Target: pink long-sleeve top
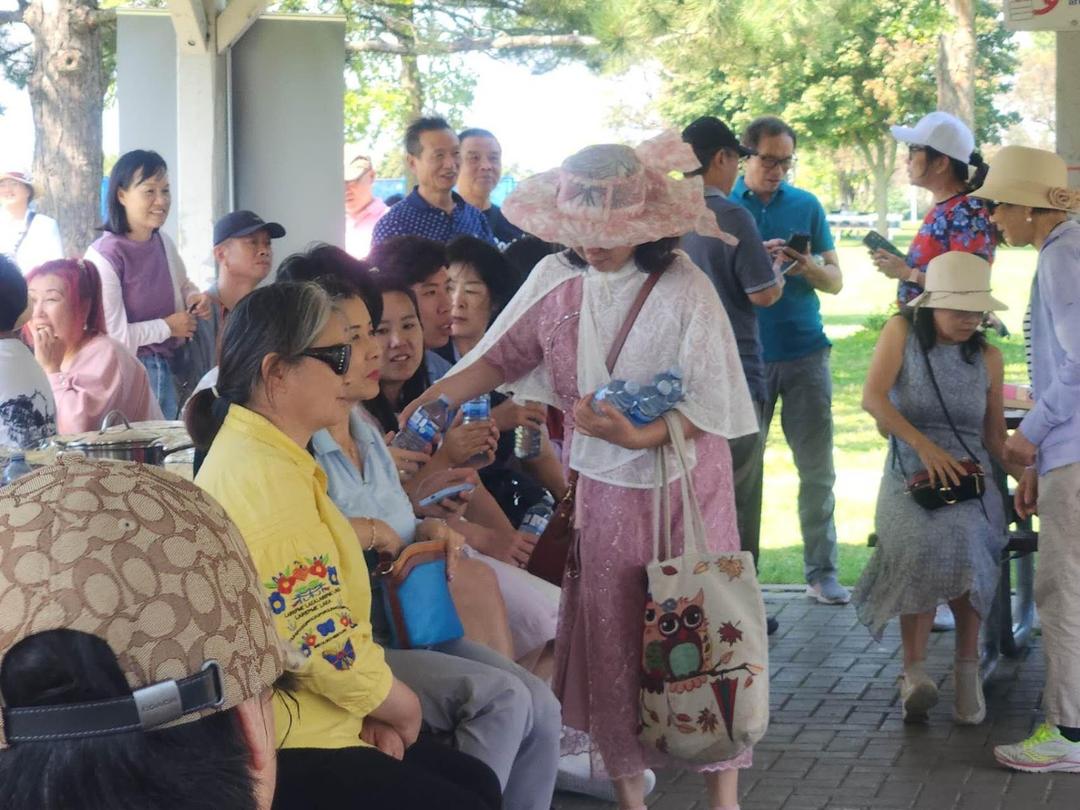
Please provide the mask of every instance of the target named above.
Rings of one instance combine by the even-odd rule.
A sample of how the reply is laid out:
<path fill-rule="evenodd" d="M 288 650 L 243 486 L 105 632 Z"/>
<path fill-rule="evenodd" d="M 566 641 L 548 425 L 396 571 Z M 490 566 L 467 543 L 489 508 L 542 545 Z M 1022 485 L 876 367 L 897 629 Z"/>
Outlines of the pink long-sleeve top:
<path fill-rule="evenodd" d="M 99 335 L 89 339 L 70 361 L 66 361 L 59 372 L 48 375 L 56 403 L 58 432 L 62 434 L 79 433 L 98 429 L 105 415 L 114 410 L 119 410 L 131 421 L 161 420 L 163 416 L 158 403 L 151 390 L 146 371 L 140 362 L 119 342 L 105 335 Z"/>

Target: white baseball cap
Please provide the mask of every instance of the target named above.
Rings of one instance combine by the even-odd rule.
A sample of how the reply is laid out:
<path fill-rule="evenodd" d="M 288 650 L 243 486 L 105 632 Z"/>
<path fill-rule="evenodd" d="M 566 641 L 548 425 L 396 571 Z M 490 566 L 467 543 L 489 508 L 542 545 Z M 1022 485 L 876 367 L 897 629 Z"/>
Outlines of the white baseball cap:
<path fill-rule="evenodd" d="M 913 128 L 895 125 L 890 127 L 892 135 L 900 142 L 915 145 L 928 146 L 943 154 L 969 165 L 975 148 L 974 137 L 971 131 L 961 120 L 946 112 L 936 111 L 921 118 Z"/>

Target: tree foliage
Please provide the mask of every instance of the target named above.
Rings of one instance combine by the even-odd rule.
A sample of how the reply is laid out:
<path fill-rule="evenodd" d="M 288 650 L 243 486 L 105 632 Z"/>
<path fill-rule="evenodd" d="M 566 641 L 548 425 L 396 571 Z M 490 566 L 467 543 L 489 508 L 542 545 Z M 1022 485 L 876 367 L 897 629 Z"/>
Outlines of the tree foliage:
<path fill-rule="evenodd" d="M 627 15 L 625 34 L 612 49 L 624 61 L 650 54 L 663 65 L 666 91 L 660 106 L 667 119 L 680 126 L 703 114 L 714 114 L 738 128 L 760 114 L 775 114 L 787 120 L 803 138 L 800 149 L 854 149 L 875 180 L 875 195 L 880 215 L 887 209 L 888 184 L 895 168 L 896 146 L 887 125 L 913 120 L 934 109 L 936 102 L 936 52 L 938 31 L 948 22 L 945 9 L 938 0 L 897 0 L 886 5 L 875 0 L 806 0 L 797 4 L 749 0 L 638 0 Z M 990 3 L 981 0 L 979 22 L 979 137 L 996 137 L 1008 120 L 993 104 L 993 95 L 1001 89 L 1012 67 L 1008 35 L 989 11 Z"/>
<path fill-rule="evenodd" d="M 288 11 L 314 10 L 345 15 L 347 23 L 347 50 L 346 139 L 370 144 L 398 143 L 408 120 L 424 112 L 439 112 L 455 125 L 464 124 L 463 116 L 472 102 L 476 79 L 465 66 L 464 55 L 482 53 L 523 63 L 536 72 L 548 71 L 568 59 L 581 58 L 598 44 L 591 35 L 593 6 L 585 0 L 453 0 L 445 2 L 430 0 L 284 0 L 279 8 Z M 394 148 L 380 166 L 380 172 L 399 173 L 401 159 Z"/>

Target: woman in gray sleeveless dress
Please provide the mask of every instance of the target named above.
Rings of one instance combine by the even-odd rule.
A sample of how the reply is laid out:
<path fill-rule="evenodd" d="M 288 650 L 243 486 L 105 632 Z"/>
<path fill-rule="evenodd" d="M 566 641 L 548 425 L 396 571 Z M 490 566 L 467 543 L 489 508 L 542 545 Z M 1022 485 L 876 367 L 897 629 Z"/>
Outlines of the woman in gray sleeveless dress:
<path fill-rule="evenodd" d="M 1006 436 L 1003 411 L 1003 361 L 1000 351 L 988 345 L 978 328 L 984 312 L 1006 307 L 989 295 L 989 265 L 977 256 L 950 252 L 935 259 L 935 283 L 902 314 L 891 319 L 882 331 L 864 388 L 863 407 L 874 416 L 882 433 L 889 436 L 890 449 L 881 481 L 875 519 L 878 545 L 857 586 L 853 599 L 859 618 L 879 640 L 889 619 L 900 616 L 904 655 L 904 674 L 901 689 L 905 722 L 926 721 L 928 711 L 937 701 L 937 686 L 924 667 L 927 644 L 936 606 L 947 601 L 956 617 L 956 701 L 952 716 L 960 724 L 978 724 L 986 717 L 978 666 L 978 627 L 990 608 L 996 590 L 1000 556 L 1006 540 L 1003 498 L 990 478 L 991 457 L 1016 476 L 1023 470 L 1003 462 L 1002 449 Z M 963 474 L 958 459 L 975 459 L 989 475 L 983 497 L 927 511 L 906 493 L 905 480 L 926 469 L 939 481 Z"/>

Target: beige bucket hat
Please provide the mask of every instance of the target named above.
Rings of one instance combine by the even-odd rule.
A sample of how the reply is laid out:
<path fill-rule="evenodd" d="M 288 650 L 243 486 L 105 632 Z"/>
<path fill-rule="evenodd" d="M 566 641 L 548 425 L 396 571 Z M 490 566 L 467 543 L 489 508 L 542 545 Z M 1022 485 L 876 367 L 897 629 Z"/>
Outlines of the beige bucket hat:
<path fill-rule="evenodd" d="M 989 162 L 989 170 L 985 182 L 970 195 L 994 202 L 1067 211 L 1080 210 L 1080 190 L 1068 188 L 1068 170 L 1066 162 L 1058 155 L 1050 151 L 1020 146 L 1005 146 Z"/>
<path fill-rule="evenodd" d="M 971 253 L 952 251 L 938 256 L 930 261 L 926 270 L 926 287 L 924 292 L 909 302 L 909 306 L 950 309 L 974 312 L 1001 311 L 1009 309 L 1007 305 L 991 295 L 990 281 L 991 265 L 984 259 Z"/>
<path fill-rule="evenodd" d="M 41 468 L 0 489 L 0 663 L 21 640 L 52 629 L 76 630 L 102 638 L 112 649 L 132 691 L 130 695 L 85 703 L 11 708 L 0 694 L 0 748 L 30 741 L 79 738 L 146 730 L 188 722 L 235 706 L 262 693 L 282 674 L 285 656 L 244 541 L 221 507 L 195 485 L 152 466 L 74 458 Z"/>

